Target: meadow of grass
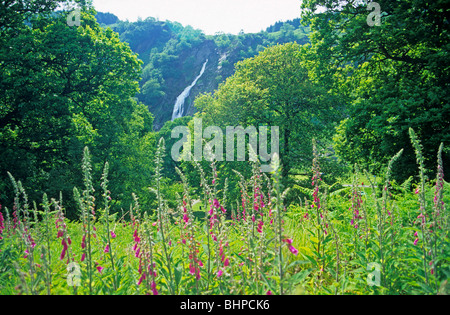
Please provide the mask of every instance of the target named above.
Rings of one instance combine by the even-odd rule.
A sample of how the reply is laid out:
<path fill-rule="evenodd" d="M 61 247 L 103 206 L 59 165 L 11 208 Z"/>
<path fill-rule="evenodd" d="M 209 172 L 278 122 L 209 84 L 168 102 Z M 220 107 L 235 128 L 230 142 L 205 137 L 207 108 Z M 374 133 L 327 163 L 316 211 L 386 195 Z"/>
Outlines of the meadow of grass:
<path fill-rule="evenodd" d="M 253 163 L 253 175 L 249 178 L 240 177 L 241 199 L 228 201 L 226 189 L 218 191 L 218 183 L 227 180 L 218 177 L 214 162 L 208 171 L 195 164 L 201 176 L 201 195 L 193 197 L 184 173 L 177 169 L 184 188 L 176 209 L 169 209 L 160 187 L 163 141 L 159 143 L 156 165 L 156 183 L 153 189 L 158 201 L 158 209 L 142 209 L 136 196 L 129 210 L 125 214 L 110 213 L 111 196 L 108 187 L 108 164 L 106 164 L 101 181 L 103 200 L 94 199 L 89 150 L 85 150 L 83 162 L 84 186 L 82 190 L 74 189 L 74 197 L 78 204 L 80 216 L 78 221 L 67 221 L 63 200 L 49 200 L 45 194 L 40 203 L 31 205 L 20 182 L 11 177 L 15 190 L 13 209 L 3 209 L 4 216 L 0 214 L 0 294 L 53 294 L 57 295 L 88 294 L 240 295 L 331 294 L 445 294 L 449 292 L 450 265 L 447 204 L 449 199 L 441 161 L 442 146 L 439 151 L 437 176 L 434 180 L 426 181 L 420 153 L 420 144 L 411 130 L 411 136 L 417 152 L 420 180 L 414 185 L 410 180 L 400 185 L 390 180 L 390 172 L 401 152 L 388 165 L 381 190 L 371 181 L 372 175 L 355 168 L 350 186 L 334 191 L 322 180 L 317 154 L 314 159 L 311 186 L 305 188 L 311 198 L 285 208 L 284 198 L 287 192 L 282 186 L 279 170 L 269 175 L 260 172 L 258 163 Z"/>

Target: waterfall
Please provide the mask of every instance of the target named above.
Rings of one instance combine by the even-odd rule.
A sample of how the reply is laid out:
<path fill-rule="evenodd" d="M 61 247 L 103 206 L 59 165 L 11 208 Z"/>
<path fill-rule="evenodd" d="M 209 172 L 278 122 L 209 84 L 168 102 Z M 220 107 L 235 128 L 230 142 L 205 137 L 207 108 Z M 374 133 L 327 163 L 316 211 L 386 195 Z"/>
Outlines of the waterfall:
<path fill-rule="evenodd" d="M 184 110 L 185 110 L 184 105 L 186 99 L 189 95 L 191 90 L 196 84 L 203 74 L 206 68 L 206 65 L 208 61 L 208 58 L 203 65 L 203 66 L 199 75 L 195 78 L 194 82 L 183 91 L 177 98 L 174 108 L 172 117 L 172 121 L 183 116 Z"/>

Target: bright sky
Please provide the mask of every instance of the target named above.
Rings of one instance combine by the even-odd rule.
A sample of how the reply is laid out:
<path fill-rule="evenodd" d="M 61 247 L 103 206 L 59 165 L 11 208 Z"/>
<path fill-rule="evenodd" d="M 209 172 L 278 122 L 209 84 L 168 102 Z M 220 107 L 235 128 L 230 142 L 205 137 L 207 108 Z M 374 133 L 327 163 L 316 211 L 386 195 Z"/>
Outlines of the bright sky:
<path fill-rule="evenodd" d="M 145 18 L 150 17 L 178 22 L 185 26 L 190 25 L 197 29 L 201 29 L 208 35 L 212 35 L 218 31 L 222 31 L 226 33 L 237 34 L 241 29 L 246 33 L 256 33 L 279 21 L 291 20 L 300 17 L 300 8 L 301 0 L 92 0 L 96 11 L 113 13 L 122 20 L 136 21 L 138 17 Z"/>

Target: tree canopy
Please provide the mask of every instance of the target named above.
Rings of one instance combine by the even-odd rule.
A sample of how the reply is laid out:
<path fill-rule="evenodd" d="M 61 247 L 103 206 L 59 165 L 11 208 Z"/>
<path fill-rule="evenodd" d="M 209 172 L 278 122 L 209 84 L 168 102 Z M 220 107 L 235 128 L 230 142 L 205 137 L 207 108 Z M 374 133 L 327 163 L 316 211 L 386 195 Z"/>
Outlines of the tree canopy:
<path fill-rule="evenodd" d="M 404 156 L 395 172 L 396 178 L 405 179 L 414 174 L 415 160 L 414 151 L 409 142 L 408 128 L 412 127 L 424 141 L 424 152 L 428 169 L 435 169 L 435 154 L 441 142 L 445 144 L 444 164 L 449 165 L 450 121 L 449 73 L 450 60 L 448 53 L 450 48 L 449 33 L 449 1 L 376 1 L 380 6 L 380 25 L 371 26 L 368 5 L 362 1 L 347 1 L 307 0 L 302 3 L 304 21 L 311 22 L 311 52 L 315 77 L 336 91 L 348 97 L 348 118 L 341 123 L 335 138 L 337 152 L 348 161 L 359 163 L 377 172 L 400 149 L 405 148 Z"/>
<path fill-rule="evenodd" d="M 0 87 L 3 91 L 0 101 L 0 170 L 2 198 L 6 198 L 9 181 L 7 177 L 8 171 L 21 180 L 33 199 L 38 199 L 44 190 L 56 197 L 61 190 L 65 195 L 71 195 L 73 186 L 79 183 L 79 161 L 84 147 L 89 146 L 94 154 L 94 162 L 97 166 L 97 177 L 105 162 L 109 160 L 112 170 L 111 187 L 116 190 L 116 196 L 131 198 L 130 188 L 136 191 L 137 185 L 150 178 L 143 170 L 153 167 L 150 161 L 153 150 L 153 117 L 145 106 L 138 104 L 133 98 L 138 91 L 141 63 L 127 45 L 120 41 L 118 34 L 109 29 L 102 29 L 94 17 L 94 11 L 87 8 L 81 12 L 81 26 L 71 28 L 67 23 L 68 12 L 59 12 L 48 15 L 38 14 L 29 16 L 26 23 L 18 23 L 12 28 L 4 29 L 0 51 Z M 5 7 L 9 16 L 22 10 L 15 6 Z"/>
<path fill-rule="evenodd" d="M 267 48 L 256 56 L 237 63 L 235 74 L 226 80 L 214 94 L 206 94 L 196 99 L 195 105 L 201 112 L 200 117 L 204 119 L 204 124 L 223 127 L 232 126 L 278 126 L 280 130 L 280 151 L 283 173 L 286 177 L 291 169 L 304 167 L 311 161 L 312 139 L 323 140 L 323 145 L 327 144 L 325 139 L 333 129 L 334 124 L 338 122 L 343 115 L 342 104 L 338 98 L 310 80 L 307 67 L 305 63 L 305 48 L 295 43 L 288 43 Z"/>

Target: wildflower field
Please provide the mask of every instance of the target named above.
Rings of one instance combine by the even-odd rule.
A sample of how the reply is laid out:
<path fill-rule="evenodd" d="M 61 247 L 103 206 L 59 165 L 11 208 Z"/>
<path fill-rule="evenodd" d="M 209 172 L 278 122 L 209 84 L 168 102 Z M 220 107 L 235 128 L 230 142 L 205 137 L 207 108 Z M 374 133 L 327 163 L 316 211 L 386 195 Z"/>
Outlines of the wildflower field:
<path fill-rule="evenodd" d="M 70 222 L 65 216 L 64 200 L 49 199 L 45 194 L 42 200 L 31 204 L 20 182 L 11 175 L 15 190 L 14 203 L 10 209 L 3 206 L 4 217 L 0 212 L 0 294 L 66 295 L 111 294 L 123 295 L 146 294 L 178 295 L 353 294 L 449 294 L 450 256 L 447 204 L 450 200 L 440 158 L 442 146 L 439 151 L 437 176 L 429 182 L 425 180 L 421 156 L 421 146 L 411 129 L 411 137 L 417 153 L 419 181 L 413 185 L 410 180 L 399 186 L 390 180 L 390 173 L 401 153 L 391 159 L 381 183 L 372 181 L 373 176 L 355 169 L 351 187 L 336 189 L 322 181 L 317 155 L 314 160 L 308 198 L 288 207 L 283 204 L 286 191 L 282 186 L 279 171 L 267 175 L 259 171 L 258 163 L 253 163 L 253 175 L 249 178 L 240 177 L 241 200 L 227 200 L 227 189 L 217 189 L 227 180 L 218 176 L 215 163 L 206 171 L 196 164 L 201 179 L 199 195 L 194 197 L 184 174 L 176 168 L 184 189 L 176 209 L 169 209 L 160 186 L 164 142 L 160 141 L 157 154 L 154 191 L 158 200 L 158 209 L 142 209 L 136 196 L 130 208 L 119 213 L 110 213 L 110 202 L 113 197 L 108 189 L 108 166 L 106 162 L 101 182 L 103 200 L 95 200 L 89 150 L 85 148 L 82 169 L 85 187 L 73 190 L 79 209 L 79 220 Z"/>

